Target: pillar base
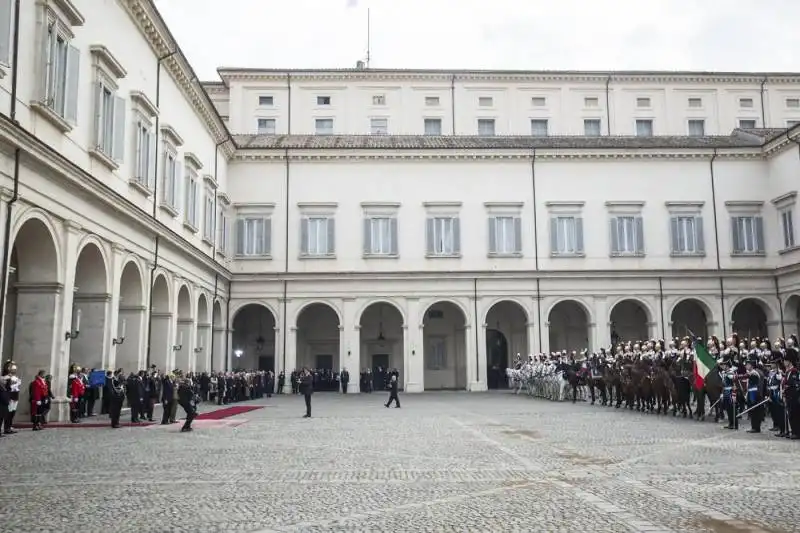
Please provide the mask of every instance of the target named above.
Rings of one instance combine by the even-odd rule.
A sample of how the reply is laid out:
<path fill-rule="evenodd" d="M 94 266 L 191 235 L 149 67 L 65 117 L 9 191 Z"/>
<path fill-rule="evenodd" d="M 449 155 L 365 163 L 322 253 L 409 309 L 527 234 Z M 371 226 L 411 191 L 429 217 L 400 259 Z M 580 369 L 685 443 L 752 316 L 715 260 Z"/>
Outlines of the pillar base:
<path fill-rule="evenodd" d="M 424 386 L 420 383 L 408 382 L 404 388 L 404 392 L 409 393 L 420 393 L 424 391 Z"/>
<path fill-rule="evenodd" d="M 51 401 L 51 408 L 48 414 L 48 421 L 53 422 L 65 422 L 70 420 L 70 402 L 68 398 L 56 398 Z"/>
<path fill-rule="evenodd" d="M 350 394 L 359 394 L 360 392 L 360 385 L 358 381 L 357 380 L 355 381 L 350 381 L 347 386 L 347 393 Z"/>
<path fill-rule="evenodd" d="M 470 392 L 486 392 L 488 389 L 486 382 L 470 382 L 467 389 Z"/>

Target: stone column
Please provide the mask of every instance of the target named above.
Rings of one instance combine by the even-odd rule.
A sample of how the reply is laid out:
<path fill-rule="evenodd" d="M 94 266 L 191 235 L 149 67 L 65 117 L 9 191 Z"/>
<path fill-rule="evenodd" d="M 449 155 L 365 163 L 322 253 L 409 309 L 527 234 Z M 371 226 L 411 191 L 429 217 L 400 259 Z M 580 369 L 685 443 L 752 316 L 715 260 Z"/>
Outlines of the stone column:
<path fill-rule="evenodd" d="M 116 355 L 122 345 L 116 344 L 112 341 L 121 336 L 121 322 L 124 318 L 120 317 L 121 295 L 121 279 L 125 250 L 123 247 L 116 243 L 111 243 L 111 264 L 110 269 L 111 283 L 110 300 L 107 313 L 108 335 L 104 344 L 104 351 L 102 364 L 102 368 L 107 370 L 115 368 L 117 356 Z M 127 302 L 130 304 L 138 304 L 141 302 Z M 137 368 L 142 368 L 138 364 Z M 138 362 L 138 356 L 136 360 Z"/>
<path fill-rule="evenodd" d="M 528 343 L 529 351 L 532 353 L 548 353 L 549 340 L 542 340 L 542 346 L 537 346 L 539 344 L 538 339 L 538 326 L 535 322 L 529 321 L 526 324 Z M 514 354 L 508 364 L 513 364 Z M 533 349 L 536 345 L 538 349 Z"/>
<path fill-rule="evenodd" d="M 150 331 L 150 365 L 155 365 L 164 372 L 168 372 L 174 369 L 173 346 L 173 315 L 171 312 L 151 313 Z"/>
<path fill-rule="evenodd" d="M 74 318 L 73 327 L 77 327 L 77 317 L 80 312 L 80 328 L 78 332 L 78 337 L 71 340 L 70 357 L 71 361 L 82 367 L 100 369 L 104 368 L 104 361 L 108 346 L 111 344 L 109 330 L 106 326 L 112 298 L 110 294 L 104 293 L 95 294 L 78 292 L 74 294 L 73 301 Z"/>
<path fill-rule="evenodd" d="M 226 329 L 224 326 L 214 326 L 213 331 L 214 353 L 213 361 L 210 361 L 210 367 L 212 372 L 217 372 L 224 370 L 226 355 L 226 337 L 225 333 Z"/>
<path fill-rule="evenodd" d="M 611 343 L 611 324 L 608 306 L 608 300 L 604 297 L 594 297 L 594 321 L 588 316 L 589 322 L 593 322 L 598 325 L 594 330 L 593 344 L 591 348 L 596 351 L 601 347 L 609 346 Z"/>
<path fill-rule="evenodd" d="M 422 392 L 424 389 L 424 345 L 423 324 L 420 315 L 420 303 L 418 298 L 407 298 L 407 313 L 408 348 L 406 348 L 406 357 L 404 361 L 404 366 L 406 383 L 404 389 L 407 392 Z"/>
<path fill-rule="evenodd" d="M 195 355 L 194 368 L 196 372 L 206 372 L 210 371 L 210 352 L 212 339 L 211 338 L 211 323 L 199 323 L 197 326 L 197 344 L 195 348 Z"/>
<path fill-rule="evenodd" d="M 288 331 L 286 347 L 286 363 L 285 376 L 286 378 L 283 392 L 287 394 L 291 394 L 291 389 L 290 376 L 292 371 L 297 367 L 297 325 L 290 325 Z"/>
<path fill-rule="evenodd" d="M 233 332 L 234 332 L 232 328 L 227 328 L 225 332 L 226 346 L 224 353 L 225 368 L 223 369 L 226 371 L 231 371 L 236 364 L 235 358 L 233 352 Z"/>
<path fill-rule="evenodd" d="M 146 332 L 147 320 L 146 306 L 140 305 L 134 305 L 128 306 L 120 305 L 118 312 L 117 328 L 115 328 L 117 340 L 122 340 L 122 344 L 116 344 L 108 365 L 109 369 L 123 368 L 126 372 L 147 367 L 146 354 L 142 348 L 146 345 L 146 338 L 143 338 Z"/>
<path fill-rule="evenodd" d="M 470 386 L 470 391 L 483 391 L 488 390 L 487 371 L 486 331 L 488 326 L 486 323 L 481 323 L 477 330 L 478 332 L 477 347 L 476 345 L 477 360 L 474 364 L 477 374 L 474 381 Z M 472 330 L 473 340 L 474 341 L 474 330 Z M 509 350 L 511 343 L 509 338 Z"/>
<path fill-rule="evenodd" d="M 347 388 L 348 393 L 360 393 L 360 377 L 361 329 L 361 324 L 354 324 L 353 329 L 352 338 L 347 346 L 347 368 L 350 373 L 350 381 Z"/>
<path fill-rule="evenodd" d="M 195 322 L 193 318 L 179 318 L 177 322 L 177 334 L 174 343 L 175 347 L 180 349 L 175 350 L 175 357 L 174 368 L 180 369 L 184 372 L 188 372 L 192 371 L 194 356 L 195 338 Z"/>
<path fill-rule="evenodd" d="M 65 230 L 62 248 L 64 289 L 59 302 L 58 310 L 55 315 L 60 326 L 55 333 L 54 344 L 52 351 L 53 357 L 53 363 L 51 369 L 53 393 L 56 397 L 52 404 L 51 417 L 60 420 L 66 420 L 69 416 L 66 392 L 71 354 L 71 340 L 67 340 L 66 332 L 72 332 L 75 324 L 73 312 L 75 281 L 75 275 L 77 260 L 77 248 L 80 238 L 81 226 L 71 221 L 64 221 Z"/>

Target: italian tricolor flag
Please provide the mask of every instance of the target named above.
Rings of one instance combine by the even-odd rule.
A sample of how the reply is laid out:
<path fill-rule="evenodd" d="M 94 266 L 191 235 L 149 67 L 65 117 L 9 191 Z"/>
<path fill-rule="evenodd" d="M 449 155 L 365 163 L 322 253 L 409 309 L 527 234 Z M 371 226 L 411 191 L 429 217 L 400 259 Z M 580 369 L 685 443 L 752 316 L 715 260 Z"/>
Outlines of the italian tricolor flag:
<path fill-rule="evenodd" d="M 706 377 L 716 365 L 716 361 L 708 351 L 701 341 L 696 341 L 694 345 L 695 354 L 694 373 L 695 389 L 702 389 L 704 386 Z"/>

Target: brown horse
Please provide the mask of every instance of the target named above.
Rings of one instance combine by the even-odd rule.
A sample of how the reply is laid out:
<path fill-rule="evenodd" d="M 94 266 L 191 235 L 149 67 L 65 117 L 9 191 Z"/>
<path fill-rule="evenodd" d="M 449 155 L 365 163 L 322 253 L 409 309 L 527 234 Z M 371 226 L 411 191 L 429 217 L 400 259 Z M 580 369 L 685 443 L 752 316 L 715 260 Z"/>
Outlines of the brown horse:
<path fill-rule="evenodd" d="M 706 417 L 705 406 L 705 401 L 707 397 L 712 407 L 714 407 L 715 423 L 719 421 L 723 416 L 722 408 L 719 401 L 722 394 L 722 379 L 719 374 L 717 365 L 712 370 L 706 377 L 704 387 L 700 388 L 694 387 L 695 398 L 697 402 L 694 418 L 699 421 L 704 421 Z"/>

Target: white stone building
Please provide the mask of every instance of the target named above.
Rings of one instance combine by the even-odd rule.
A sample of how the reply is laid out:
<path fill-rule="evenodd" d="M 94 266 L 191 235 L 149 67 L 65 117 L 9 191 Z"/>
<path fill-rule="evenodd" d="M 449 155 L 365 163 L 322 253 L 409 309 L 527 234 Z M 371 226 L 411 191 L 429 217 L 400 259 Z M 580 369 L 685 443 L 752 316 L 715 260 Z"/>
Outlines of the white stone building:
<path fill-rule="evenodd" d="M 156 366 L 197 370 L 316 367 L 396 367 L 406 391 L 443 388 L 485 390 L 488 367 L 505 365 L 515 353 L 607 346 L 612 340 L 696 334 L 779 335 L 797 330 L 800 295 L 795 209 L 800 161 L 800 127 L 786 128 L 799 118 L 800 76 L 777 74 L 560 73 L 355 71 L 293 72 L 222 70 L 223 84 L 201 84 L 150 1 L 0 0 L 0 220 L 4 235 L 2 358 L 14 358 L 26 383 L 40 368 L 54 374 L 57 397 L 64 399 L 69 362 L 100 368 Z"/>

